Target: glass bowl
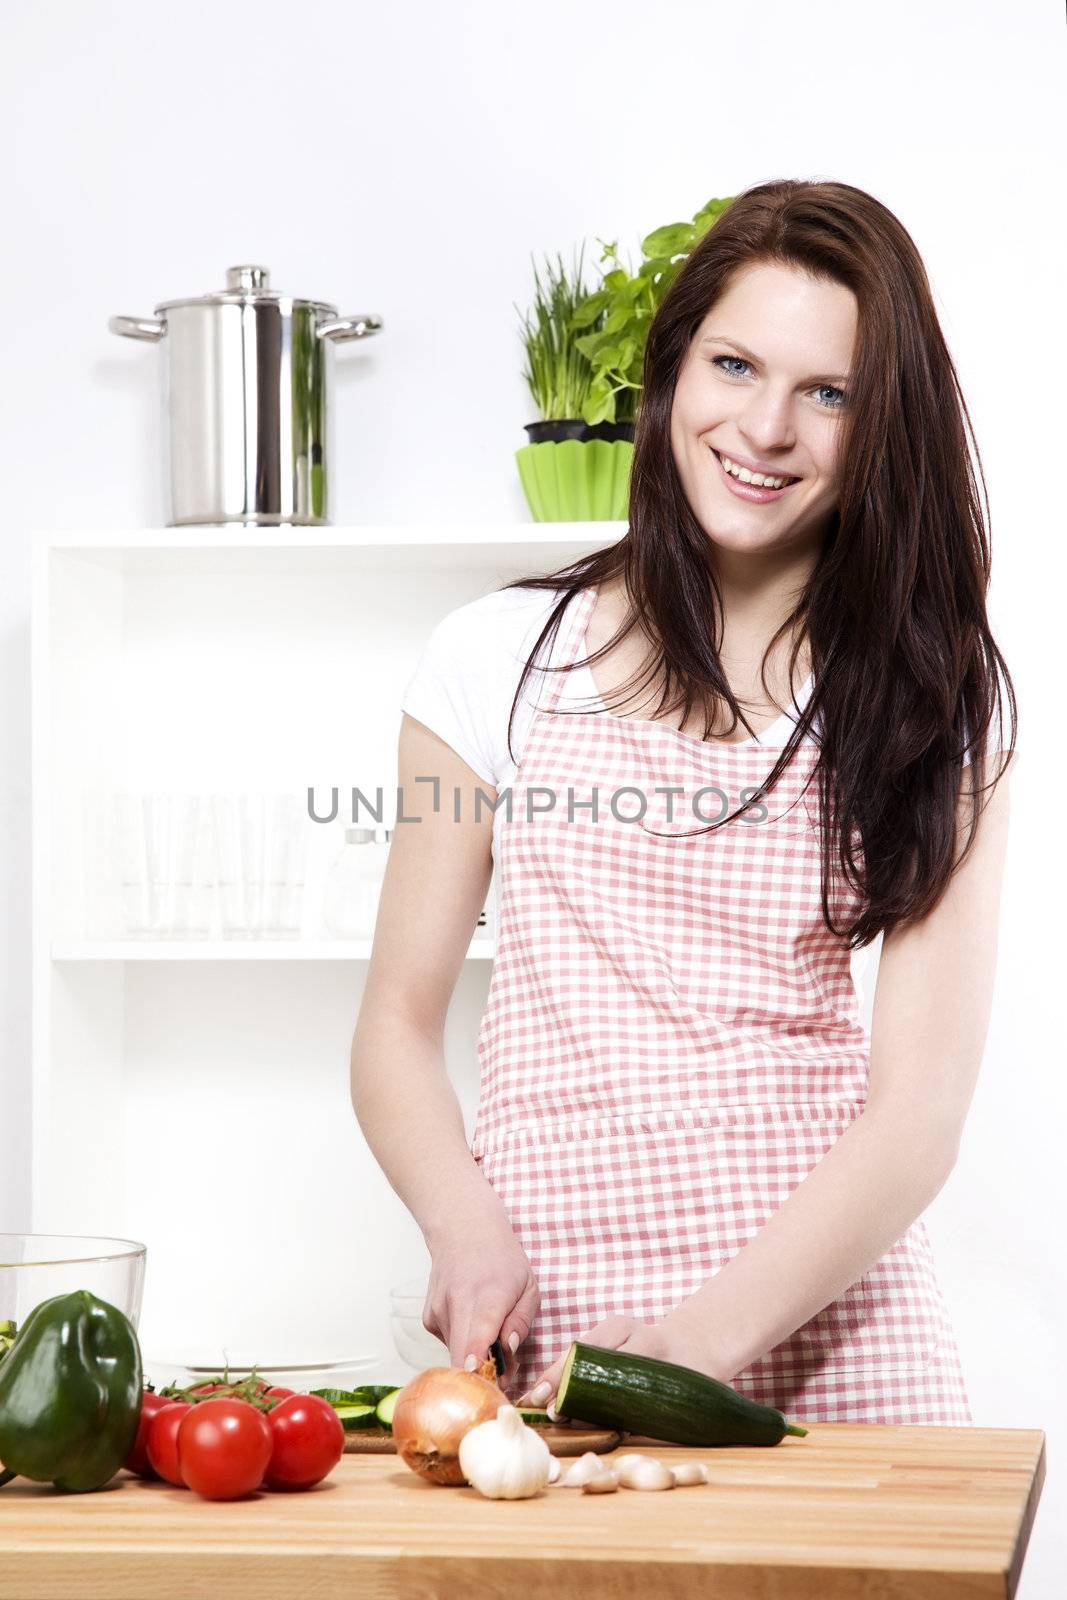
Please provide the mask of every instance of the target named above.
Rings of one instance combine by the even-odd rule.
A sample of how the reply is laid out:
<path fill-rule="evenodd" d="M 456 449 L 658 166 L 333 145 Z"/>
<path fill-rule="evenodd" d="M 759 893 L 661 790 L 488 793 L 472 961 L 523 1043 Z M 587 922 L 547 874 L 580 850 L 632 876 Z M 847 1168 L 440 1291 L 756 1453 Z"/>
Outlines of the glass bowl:
<path fill-rule="evenodd" d="M 409 1279 L 390 1290 L 390 1324 L 396 1351 L 404 1362 L 418 1373 L 430 1367 L 450 1366 L 450 1358 L 447 1346 L 423 1326 L 422 1316 L 428 1285 L 427 1279 Z"/>
<path fill-rule="evenodd" d="M 123 1311 L 136 1330 L 141 1308 L 146 1252 L 145 1245 L 125 1239 L 41 1234 L 0 1234 L 0 1321 L 13 1320 L 20 1328 L 30 1313 L 41 1302 L 82 1288 Z"/>

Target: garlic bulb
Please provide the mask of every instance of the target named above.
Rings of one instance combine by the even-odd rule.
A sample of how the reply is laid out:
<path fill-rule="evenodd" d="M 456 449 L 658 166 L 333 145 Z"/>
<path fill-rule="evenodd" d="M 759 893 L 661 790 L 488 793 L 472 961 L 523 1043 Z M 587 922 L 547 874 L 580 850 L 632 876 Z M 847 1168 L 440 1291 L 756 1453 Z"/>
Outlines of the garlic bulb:
<path fill-rule="evenodd" d="M 459 1444 L 459 1464 L 464 1476 L 470 1484 L 486 1497 L 510 1499 L 532 1497 L 548 1483 L 552 1457 L 546 1441 L 524 1423 L 517 1409 L 509 1404 L 502 1404 L 497 1410 L 495 1419 L 478 1424 L 465 1433 Z"/>

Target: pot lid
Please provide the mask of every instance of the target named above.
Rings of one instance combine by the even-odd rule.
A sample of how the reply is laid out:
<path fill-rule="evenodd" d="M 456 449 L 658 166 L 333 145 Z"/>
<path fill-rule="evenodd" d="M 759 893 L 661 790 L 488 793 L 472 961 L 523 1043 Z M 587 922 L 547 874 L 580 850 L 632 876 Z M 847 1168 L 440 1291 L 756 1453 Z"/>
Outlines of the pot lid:
<path fill-rule="evenodd" d="M 199 296 L 177 298 L 158 303 L 154 308 L 157 315 L 169 309 L 183 306 L 225 304 L 264 304 L 285 302 L 294 306 L 307 306 L 329 316 L 336 316 L 338 307 L 334 304 L 287 295 L 269 286 L 270 272 L 266 267 L 248 264 L 229 267 L 226 271 L 226 288 Z"/>

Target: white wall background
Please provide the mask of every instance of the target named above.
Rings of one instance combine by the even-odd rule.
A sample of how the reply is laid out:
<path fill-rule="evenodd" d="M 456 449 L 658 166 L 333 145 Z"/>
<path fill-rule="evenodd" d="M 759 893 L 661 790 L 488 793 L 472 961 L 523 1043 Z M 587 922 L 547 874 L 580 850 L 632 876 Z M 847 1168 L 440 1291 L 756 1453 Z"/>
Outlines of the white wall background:
<path fill-rule="evenodd" d="M 530 254 L 616 237 L 634 256 L 643 233 L 770 176 L 834 177 L 867 188 L 898 212 L 925 257 L 977 430 L 991 496 L 994 560 L 992 614 L 1018 689 L 1022 718 L 993 1022 L 960 1162 L 927 1217 L 957 1328 L 978 1425 L 1047 1429 L 1052 1467 L 1020 1592 L 1028 1600 L 1061 1594 L 1065 1551 L 1053 1532 L 1067 1505 L 1058 1449 L 1067 1438 L 1062 1371 L 1063 889 L 1056 730 L 1062 723 L 1062 508 L 1063 236 L 1057 107 L 1063 94 L 1063 22 L 1055 0 L 903 0 L 890 10 L 817 0 L 738 7 L 712 0 L 504 6 L 485 0 L 399 7 L 331 2 L 159 6 L 7 0 L 0 35 L 3 60 L 0 453 L 6 512 L 0 559 L 0 1093 L 0 1229 L 28 1226 L 29 896 L 29 549 L 32 529 L 136 526 L 161 521 L 155 352 L 108 335 L 109 313 L 149 314 L 158 300 L 218 288 L 230 263 L 266 263 L 277 287 L 383 315 L 386 331 L 372 344 L 339 353 L 335 522 L 525 517 L 512 455 L 533 412 L 522 382 L 516 311 L 531 291 Z"/>

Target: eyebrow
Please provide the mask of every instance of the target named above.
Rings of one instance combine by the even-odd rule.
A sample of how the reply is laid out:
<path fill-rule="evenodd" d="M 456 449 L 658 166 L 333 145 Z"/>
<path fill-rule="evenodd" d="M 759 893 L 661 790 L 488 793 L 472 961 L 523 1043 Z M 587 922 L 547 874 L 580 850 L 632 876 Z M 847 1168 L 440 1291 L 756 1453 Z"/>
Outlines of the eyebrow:
<path fill-rule="evenodd" d="M 701 346 L 710 342 L 726 344 L 735 350 L 746 359 L 757 365 L 763 365 L 761 359 L 742 345 L 723 335 L 709 333 L 700 340 Z M 812 374 L 806 381 L 810 383 L 817 382 L 823 382 L 833 384 L 845 384 L 851 380 L 848 374 Z"/>

